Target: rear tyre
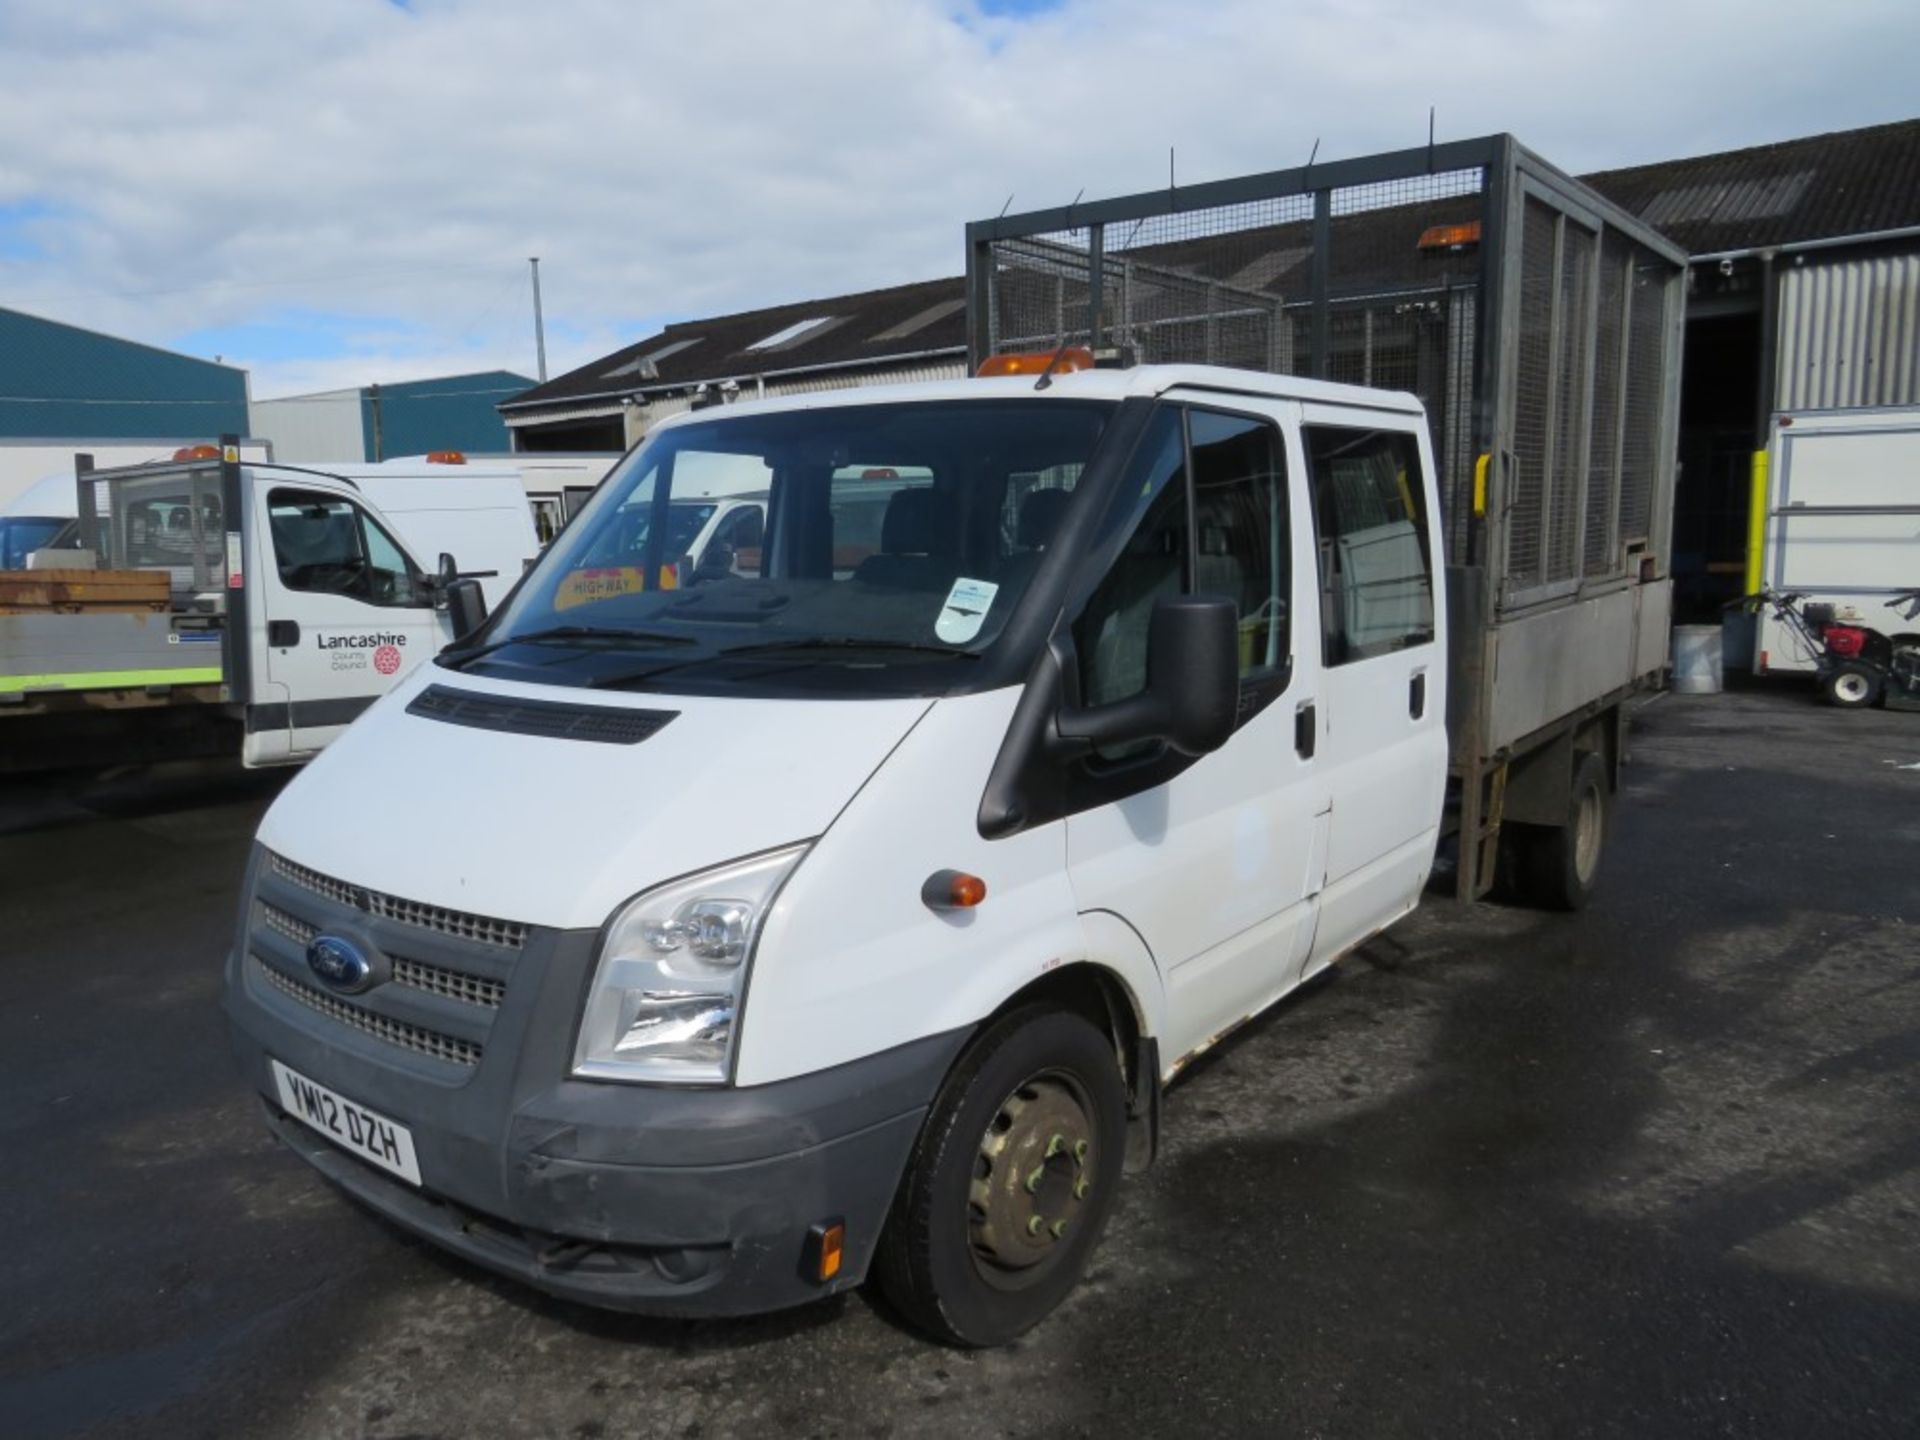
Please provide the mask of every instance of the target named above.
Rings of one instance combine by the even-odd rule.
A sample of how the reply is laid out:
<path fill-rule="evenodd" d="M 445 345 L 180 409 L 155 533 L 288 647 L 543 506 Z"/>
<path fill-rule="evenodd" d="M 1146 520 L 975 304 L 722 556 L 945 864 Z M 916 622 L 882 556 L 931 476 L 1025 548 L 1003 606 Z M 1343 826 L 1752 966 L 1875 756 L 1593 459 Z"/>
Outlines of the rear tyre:
<path fill-rule="evenodd" d="M 916 1143 L 876 1254 L 875 1273 L 889 1300 L 914 1326 L 949 1344 L 978 1348 L 1008 1343 L 1050 1313 L 1078 1282 L 1107 1218 L 1120 1180 L 1125 1151 L 1126 1091 L 1110 1038 L 1078 1015 L 1036 1006 L 1013 1012 L 992 1024 L 962 1055 L 937 1096 Z"/>
<path fill-rule="evenodd" d="M 1843 661 L 1833 665 L 1821 678 L 1821 692 L 1829 704 L 1848 709 L 1869 708 L 1879 700 L 1882 689 L 1882 676 L 1877 668 L 1859 661 Z"/>
<path fill-rule="evenodd" d="M 1578 757 L 1574 769 L 1566 825 L 1516 827 L 1517 888 L 1528 903 L 1545 908 L 1573 911 L 1583 908 L 1591 897 L 1610 824 L 1610 794 L 1605 762 L 1599 754 L 1588 752 Z"/>

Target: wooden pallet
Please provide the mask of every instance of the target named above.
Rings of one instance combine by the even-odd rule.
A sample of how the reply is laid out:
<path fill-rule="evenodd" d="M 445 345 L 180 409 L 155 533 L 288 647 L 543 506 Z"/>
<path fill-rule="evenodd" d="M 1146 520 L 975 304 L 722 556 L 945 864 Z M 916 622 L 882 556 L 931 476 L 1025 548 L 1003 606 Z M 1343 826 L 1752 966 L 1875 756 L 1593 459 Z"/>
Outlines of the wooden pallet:
<path fill-rule="evenodd" d="M 0 571 L 0 614 L 65 613 L 161 613 L 168 609 L 170 577 L 166 571 L 46 570 Z"/>

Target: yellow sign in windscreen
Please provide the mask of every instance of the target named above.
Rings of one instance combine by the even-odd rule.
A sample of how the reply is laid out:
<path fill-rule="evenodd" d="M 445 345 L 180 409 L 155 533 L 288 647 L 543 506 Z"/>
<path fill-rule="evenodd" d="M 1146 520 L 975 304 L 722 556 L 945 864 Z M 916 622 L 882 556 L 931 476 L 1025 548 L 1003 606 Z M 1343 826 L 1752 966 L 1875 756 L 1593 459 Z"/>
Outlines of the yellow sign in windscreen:
<path fill-rule="evenodd" d="M 562 611 L 646 590 L 645 577 L 641 567 L 626 566 L 573 570 L 557 589 L 552 607 L 557 611 Z M 659 590 L 677 589 L 677 571 L 674 565 L 661 566 Z"/>

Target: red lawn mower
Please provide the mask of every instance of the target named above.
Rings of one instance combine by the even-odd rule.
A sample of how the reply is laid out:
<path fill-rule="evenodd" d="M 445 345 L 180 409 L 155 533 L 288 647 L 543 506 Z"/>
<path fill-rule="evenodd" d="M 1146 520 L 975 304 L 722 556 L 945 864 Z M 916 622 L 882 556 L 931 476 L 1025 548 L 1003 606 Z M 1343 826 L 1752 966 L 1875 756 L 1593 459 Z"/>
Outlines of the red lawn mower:
<path fill-rule="evenodd" d="M 1749 611 L 1767 607 L 1778 621 L 1794 632 L 1815 660 L 1816 675 L 1823 698 L 1840 708 L 1863 709 L 1884 702 L 1887 708 L 1920 711 L 1920 646 L 1909 636 L 1890 637 L 1868 627 L 1837 622 L 1832 604 L 1808 603 L 1805 593 L 1762 591 L 1731 603 Z M 1890 607 L 1903 607 L 1906 620 L 1920 616 L 1920 588 L 1894 594 L 1886 601 Z"/>

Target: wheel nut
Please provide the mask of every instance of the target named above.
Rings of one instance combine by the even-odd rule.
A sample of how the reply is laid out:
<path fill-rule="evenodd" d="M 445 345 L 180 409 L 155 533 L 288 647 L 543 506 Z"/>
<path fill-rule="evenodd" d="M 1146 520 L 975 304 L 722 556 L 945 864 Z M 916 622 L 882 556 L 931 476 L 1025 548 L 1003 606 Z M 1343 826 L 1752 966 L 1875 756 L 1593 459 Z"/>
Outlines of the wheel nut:
<path fill-rule="evenodd" d="M 1075 1142 L 1074 1149 L 1074 1156 L 1077 1161 L 1084 1162 L 1089 1150 L 1089 1144 L 1085 1139 Z"/>
<path fill-rule="evenodd" d="M 1065 1151 L 1068 1146 L 1064 1136 L 1056 1133 L 1050 1137 L 1045 1154 L 1045 1158 L 1050 1158 Z"/>
<path fill-rule="evenodd" d="M 1055 1240 L 1063 1238 L 1067 1228 L 1067 1222 L 1063 1219 L 1053 1223 L 1050 1229 L 1051 1234 Z"/>
<path fill-rule="evenodd" d="M 1076 1180 L 1073 1189 L 1073 1196 L 1075 1200 L 1083 1200 L 1090 1190 L 1090 1182 L 1084 1178 Z"/>
<path fill-rule="evenodd" d="M 1043 1180 L 1045 1172 L 1044 1165 L 1032 1169 L 1025 1182 L 1025 1189 L 1030 1194 L 1037 1192 Z"/>
<path fill-rule="evenodd" d="M 1039 1215 L 1030 1217 L 1026 1227 L 1029 1236 L 1037 1236 L 1041 1233 L 1044 1223 Z"/>

